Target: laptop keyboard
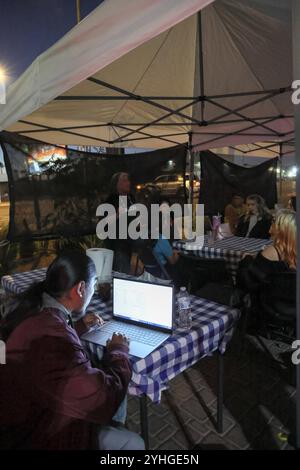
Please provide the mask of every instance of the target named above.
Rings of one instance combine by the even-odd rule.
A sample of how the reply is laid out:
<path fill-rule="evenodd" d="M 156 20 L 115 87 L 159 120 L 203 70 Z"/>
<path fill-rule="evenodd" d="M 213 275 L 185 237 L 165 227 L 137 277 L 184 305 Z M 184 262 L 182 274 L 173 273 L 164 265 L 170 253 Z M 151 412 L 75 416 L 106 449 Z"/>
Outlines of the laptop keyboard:
<path fill-rule="evenodd" d="M 115 332 L 121 333 L 128 337 L 131 341 L 135 341 L 152 346 L 155 346 L 165 333 L 153 331 L 154 330 L 148 330 L 144 328 L 139 328 L 138 326 L 126 324 L 119 322 L 108 322 L 101 327 L 101 331 L 112 335 Z"/>

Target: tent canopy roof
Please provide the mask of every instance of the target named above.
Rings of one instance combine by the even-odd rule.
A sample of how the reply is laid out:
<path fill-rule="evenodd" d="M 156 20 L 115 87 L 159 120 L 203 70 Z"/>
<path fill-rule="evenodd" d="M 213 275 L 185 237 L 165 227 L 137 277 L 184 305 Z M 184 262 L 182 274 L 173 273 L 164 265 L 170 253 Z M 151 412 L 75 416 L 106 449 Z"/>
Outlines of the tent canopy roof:
<path fill-rule="evenodd" d="M 242 144 L 260 141 L 289 142 L 294 138 L 293 109 L 290 94 L 292 75 L 291 5 L 289 0 L 184 0 L 151 1 L 147 0 L 105 0 L 101 5 L 55 45 L 36 59 L 27 70 L 7 91 L 7 105 L 1 105 L 0 128 L 20 133 L 42 141 L 58 144 L 139 147 L 147 148 L 168 147 L 185 142 L 191 137 L 193 145 L 200 149 Z"/>
<path fill-rule="evenodd" d="M 258 157 L 265 158 L 286 157 L 290 157 L 295 156 L 295 142 L 292 141 L 287 143 L 277 142 L 259 142 L 246 144 L 242 144 L 233 146 L 211 149 L 213 153 L 220 154 L 230 155 L 232 154 L 236 155 L 238 154 L 243 155 L 246 157 Z"/>

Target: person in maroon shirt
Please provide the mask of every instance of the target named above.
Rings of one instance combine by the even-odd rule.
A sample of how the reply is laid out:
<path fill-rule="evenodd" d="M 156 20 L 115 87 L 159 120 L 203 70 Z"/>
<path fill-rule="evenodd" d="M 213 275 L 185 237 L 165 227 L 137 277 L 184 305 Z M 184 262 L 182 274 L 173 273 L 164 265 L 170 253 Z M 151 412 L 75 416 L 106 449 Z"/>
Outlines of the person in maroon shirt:
<path fill-rule="evenodd" d="M 138 435 L 129 431 L 125 428 L 111 426 L 112 419 L 120 405 L 125 398 L 132 371 L 128 355 L 129 341 L 123 335 L 115 333 L 108 343 L 100 368 L 94 368 L 87 357 L 76 331 L 72 325 L 71 314 L 82 315 L 93 296 L 96 273 L 93 261 L 82 252 L 72 251 L 59 256 L 48 268 L 45 281 L 31 287 L 20 299 L 18 306 L 4 318 L 0 327 L 0 337 L 6 344 L 6 364 L 0 366 L 0 449 L 48 449 L 57 450 L 100 449 L 104 450 L 127 449 L 131 450 L 144 449 L 144 442 Z M 85 322 L 90 324 L 93 320 L 90 315 Z M 77 322 L 83 331 L 84 322 Z"/>

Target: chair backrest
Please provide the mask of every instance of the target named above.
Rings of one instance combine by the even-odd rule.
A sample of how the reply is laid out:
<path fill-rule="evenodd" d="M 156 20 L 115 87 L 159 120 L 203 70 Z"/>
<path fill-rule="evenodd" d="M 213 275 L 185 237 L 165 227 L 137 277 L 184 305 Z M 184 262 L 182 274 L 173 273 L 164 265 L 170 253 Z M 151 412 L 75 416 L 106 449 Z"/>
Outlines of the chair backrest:
<path fill-rule="evenodd" d="M 10 245 L 10 242 L 7 240 L 4 240 L 0 241 L 0 263 L 2 264 L 4 262 L 7 255 L 8 250 Z"/>
<path fill-rule="evenodd" d="M 260 303 L 269 320 L 277 320 L 281 323 L 294 324 L 296 320 L 296 272 L 278 272 L 280 273 L 275 273 L 268 277 L 263 287 L 260 292 Z"/>
<path fill-rule="evenodd" d="M 1 277 L 5 274 L 8 269 L 8 255 L 10 247 L 10 242 L 7 240 L 2 240 L 0 243 L 0 277 Z"/>
<path fill-rule="evenodd" d="M 216 283 L 231 284 L 232 280 L 227 268 L 226 260 L 217 258 L 200 258 L 190 254 L 189 255 L 181 253 L 180 257 L 181 259 L 181 270 L 186 274 L 189 281 L 189 289 L 190 293 L 195 294 L 206 284 Z"/>
<path fill-rule="evenodd" d="M 225 259 L 221 258 L 197 258 L 196 263 L 196 270 L 199 276 L 202 272 L 206 279 L 206 282 L 221 282 L 226 279 L 231 278 L 227 268 L 227 264 Z"/>

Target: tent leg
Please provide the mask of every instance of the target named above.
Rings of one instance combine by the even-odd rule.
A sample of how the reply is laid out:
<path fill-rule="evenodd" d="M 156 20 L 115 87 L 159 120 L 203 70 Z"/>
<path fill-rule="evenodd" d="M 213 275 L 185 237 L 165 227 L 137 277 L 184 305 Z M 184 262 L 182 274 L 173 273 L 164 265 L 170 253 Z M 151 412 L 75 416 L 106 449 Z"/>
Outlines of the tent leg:
<path fill-rule="evenodd" d="M 81 9 L 80 0 L 76 0 L 76 10 L 77 22 L 78 24 L 81 20 Z"/>
<path fill-rule="evenodd" d="M 194 173 L 194 153 L 192 150 L 192 133 L 189 133 L 188 153 L 189 155 L 189 189 L 188 202 L 189 204 L 193 204 L 193 193 Z"/>
<path fill-rule="evenodd" d="M 282 204 L 282 173 L 283 169 L 282 160 L 282 142 L 280 142 L 279 147 L 279 157 L 280 173 L 279 190 L 279 195 L 280 201 Z"/>

